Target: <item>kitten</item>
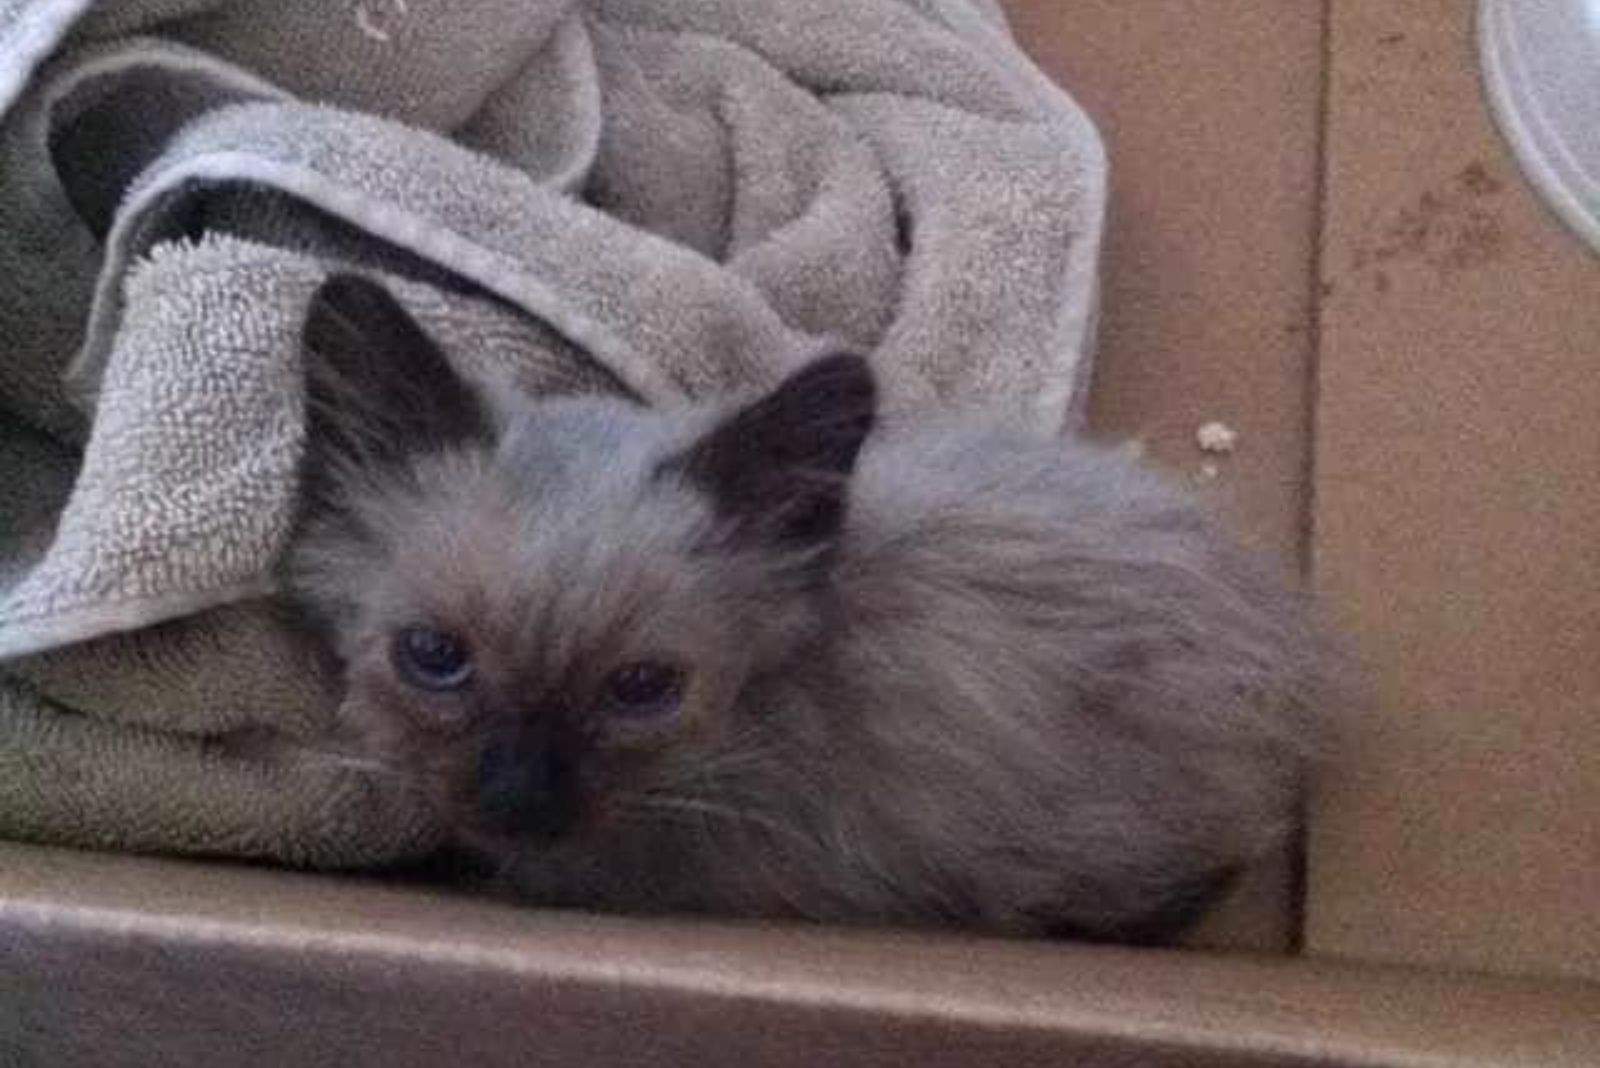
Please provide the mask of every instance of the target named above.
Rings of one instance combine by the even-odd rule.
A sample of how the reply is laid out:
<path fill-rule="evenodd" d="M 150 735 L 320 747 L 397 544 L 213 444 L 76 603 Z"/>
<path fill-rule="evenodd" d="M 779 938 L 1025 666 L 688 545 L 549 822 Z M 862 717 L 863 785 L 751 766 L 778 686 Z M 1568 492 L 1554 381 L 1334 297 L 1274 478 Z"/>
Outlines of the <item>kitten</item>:
<path fill-rule="evenodd" d="M 823 357 L 754 401 L 653 411 L 619 398 L 524 399 L 474 390 L 381 286 L 339 275 L 321 288 L 306 324 L 311 439 L 308 520 L 291 558 L 292 591 L 324 626 L 348 679 L 344 713 L 367 755 L 416 782 L 464 846 L 489 859 L 532 902 L 594 908 L 957 926 L 1132 941 L 1165 941 L 1180 932 L 1246 863 L 1280 844 L 1291 827 L 1321 691 L 1320 653 L 1297 598 L 1264 577 L 1189 502 L 1119 451 L 1027 436 L 953 416 L 880 426 L 871 369 L 855 355 Z"/>

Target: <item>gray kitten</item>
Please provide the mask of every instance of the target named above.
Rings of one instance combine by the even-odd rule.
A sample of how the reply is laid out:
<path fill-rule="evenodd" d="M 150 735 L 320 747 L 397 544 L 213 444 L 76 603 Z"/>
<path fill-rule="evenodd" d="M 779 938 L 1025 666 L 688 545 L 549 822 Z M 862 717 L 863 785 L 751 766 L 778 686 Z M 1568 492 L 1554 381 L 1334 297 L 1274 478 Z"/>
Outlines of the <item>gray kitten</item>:
<path fill-rule="evenodd" d="M 464 846 L 491 860 L 529 900 L 552 905 L 974 927 L 1142 942 L 1173 938 L 1251 860 L 1281 844 L 1292 827 L 1324 672 L 1300 603 L 1228 544 L 1190 502 L 1118 452 L 953 418 L 880 426 L 872 371 L 858 356 L 821 358 L 752 402 L 651 410 L 618 398 L 527 399 L 476 392 L 380 286 L 341 275 L 320 290 L 306 327 L 312 437 L 307 524 L 290 561 L 294 593 L 325 626 L 348 677 L 345 713 L 365 755 L 416 782 Z"/>

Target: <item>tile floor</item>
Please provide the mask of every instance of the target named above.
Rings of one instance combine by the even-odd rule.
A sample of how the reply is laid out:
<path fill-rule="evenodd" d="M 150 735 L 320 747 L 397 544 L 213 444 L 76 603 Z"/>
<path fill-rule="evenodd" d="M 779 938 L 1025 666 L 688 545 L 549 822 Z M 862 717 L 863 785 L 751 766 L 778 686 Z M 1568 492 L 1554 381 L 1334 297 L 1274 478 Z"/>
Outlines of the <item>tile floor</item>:
<path fill-rule="evenodd" d="M 1600 260 L 1569 235 L 1524 187 L 1485 110 L 1477 77 L 1472 0 L 1005 0 L 1022 44 L 1099 122 L 1114 167 L 1094 427 L 1105 434 L 1143 437 L 1155 458 L 1193 476 L 1205 459 L 1192 442 L 1199 423 L 1218 418 L 1241 430 L 1241 445 L 1209 486 L 1245 534 L 1303 566 L 1370 668 L 1372 698 L 1359 702 L 1314 815 L 1303 899 L 1286 870 L 1264 874 L 1204 936 L 1204 941 L 1265 949 L 1303 941 L 1309 952 L 1505 971 L 1600 975 L 1600 557 Z"/>

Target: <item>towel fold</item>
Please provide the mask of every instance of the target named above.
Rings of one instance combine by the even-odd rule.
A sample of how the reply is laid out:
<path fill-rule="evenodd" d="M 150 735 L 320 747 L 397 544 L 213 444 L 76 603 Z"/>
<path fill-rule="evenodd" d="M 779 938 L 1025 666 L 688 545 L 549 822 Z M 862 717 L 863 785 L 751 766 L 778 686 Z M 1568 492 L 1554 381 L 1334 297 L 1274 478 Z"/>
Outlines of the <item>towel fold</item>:
<path fill-rule="evenodd" d="M 0 836 L 351 868 L 415 858 L 435 847 L 438 828 L 405 785 L 328 755 L 320 743 L 337 720 L 337 674 L 276 602 L 275 568 L 292 533 L 304 432 L 299 336 L 311 294 L 332 271 L 361 270 L 389 284 L 469 377 L 490 375 L 536 394 L 612 391 L 656 405 L 765 384 L 829 345 L 870 352 L 890 407 L 1001 405 L 1046 433 L 1075 418 L 1087 370 L 1106 173 L 1102 148 L 1086 117 L 1021 55 L 991 0 L 354 0 L 0 0 L 0 650 Z"/>

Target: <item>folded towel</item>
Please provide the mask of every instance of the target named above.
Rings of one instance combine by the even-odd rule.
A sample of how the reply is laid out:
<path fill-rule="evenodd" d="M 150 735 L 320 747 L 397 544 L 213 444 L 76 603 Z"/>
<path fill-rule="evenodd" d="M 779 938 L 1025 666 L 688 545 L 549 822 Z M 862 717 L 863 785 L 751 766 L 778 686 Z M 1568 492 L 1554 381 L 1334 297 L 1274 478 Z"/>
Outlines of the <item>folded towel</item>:
<path fill-rule="evenodd" d="M 890 407 L 1001 404 L 1046 433 L 1074 419 L 1087 368 L 1106 171 L 1094 128 L 1018 51 L 993 0 L 232 0 L 0 0 L 0 556 L 0 835 L 122 848 L 250 857 L 335 868 L 415 858 L 434 847 L 438 830 L 410 793 L 321 749 L 338 716 L 336 673 L 274 602 L 276 564 L 292 531 L 304 431 L 298 338 L 312 292 L 331 271 L 356 269 L 385 280 L 470 376 L 492 374 L 534 392 L 615 391 L 655 404 L 769 383 L 827 345 L 871 352 Z"/>

